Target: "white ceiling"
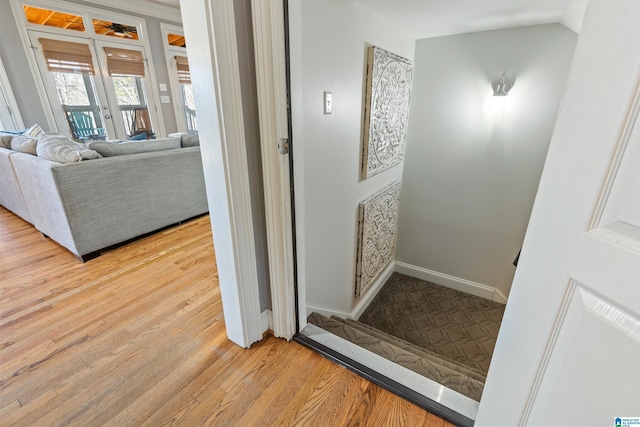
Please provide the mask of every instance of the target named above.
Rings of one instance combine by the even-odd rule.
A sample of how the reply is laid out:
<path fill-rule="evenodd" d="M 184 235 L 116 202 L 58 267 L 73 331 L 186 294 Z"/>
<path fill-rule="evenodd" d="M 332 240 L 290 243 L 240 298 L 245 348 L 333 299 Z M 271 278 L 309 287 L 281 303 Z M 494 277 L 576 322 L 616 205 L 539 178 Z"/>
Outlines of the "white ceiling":
<path fill-rule="evenodd" d="M 355 0 L 360 4 L 391 23 L 402 27 L 417 39 L 447 35 L 539 24 L 561 23 L 576 32 L 580 31 L 587 0 Z M 147 0 L 155 3 L 178 8 L 180 0 Z"/>
<path fill-rule="evenodd" d="M 149 2 L 171 7 L 178 9 L 180 8 L 180 0 L 148 0 Z"/>
<path fill-rule="evenodd" d="M 439 36 L 522 26 L 552 23 L 561 23 L 579 33 L 587 0 L 392 0 L 355 0 L 389 21 L 397 23 L 412 34 L 417 39 Z"/>

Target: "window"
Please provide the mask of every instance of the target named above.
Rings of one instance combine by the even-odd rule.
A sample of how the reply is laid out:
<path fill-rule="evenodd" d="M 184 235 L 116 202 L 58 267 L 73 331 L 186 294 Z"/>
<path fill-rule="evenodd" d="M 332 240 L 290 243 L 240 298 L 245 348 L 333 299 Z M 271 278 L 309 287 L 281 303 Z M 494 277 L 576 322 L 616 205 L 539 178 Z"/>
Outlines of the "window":
<path fill-rule="evenodd" d="M 85 30 L 84 22 L 81 16 L 47 9 L 43 9 L 31 6 L 24 5 L 23 8 L 28 22 L 32 24 L 48 26 L 65 29 L 84 32 Z"/>
<path fill-rule="evenodd" d="M 167 35 L 167 41 L 169 45 L 170 46 L 181 47 L 186 48 L 186 43 L 184 35 L 170 33 L 168 34 Z"/>
<path fill-rule="evenodd" d="M 114 37 L 131 39 L 132 40 L 137 40 L 139 39 L 137 27 L 136 26 L 124 24 L 101 20 L 93 19 L 92 22 L 93 22 L 94 30 L 97 34 Z"/>

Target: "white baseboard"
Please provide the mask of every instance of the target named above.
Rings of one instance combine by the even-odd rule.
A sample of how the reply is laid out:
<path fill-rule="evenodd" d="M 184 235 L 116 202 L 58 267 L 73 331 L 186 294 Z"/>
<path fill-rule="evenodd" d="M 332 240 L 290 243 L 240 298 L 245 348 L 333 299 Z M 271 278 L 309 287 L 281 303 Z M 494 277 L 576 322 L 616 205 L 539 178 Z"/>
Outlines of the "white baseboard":
<path fill-rule="evenodd" d="M 263 333 L 267 331 L 268 330 L 273 330 L 273 314 L 271 309 L 265 309 L 265 310 L 261 312 L 261 321 L 262 331 Z"/>
<path fill-rule="evenodd" d="M 343 318 L 352 318 L 357 320 L 366 309 L 374 298 L 379 292 L 383 286 L 395 270 L 395 262 L 391 262 L 372 286 L 358 302 L 351 312 L 340 312 L 331 310 L 324 308 L 307 305 L 307 316 L 313 312 L 316 312 L 328 317 L 334 315 Z"/>
<path fill-rule="evenodd" d="M 312 312 L 316 312 L 325 316 L 328 317 L 334 316 L 334 315 L 342 318 L 346 318 L 350 317 L 350 313 L 344 312 L 340 312 L 327 309 L 313 306 L 307 305 L 307 318 Z"/>
<path fill-rule="evenodd" d="M 383 272 L 373 285 L 365 294 L 360 300 L 352 311 L 350 317 L 357 320 L 362 314 L 370 304 L 373 299 L 379 292 L 395 270 L 395 263 L 396 262 L 392 261 Z"/>
<path fill-rule="evenodd" d="M 494 287 L 448 275 L 405 263 L 397 261 L 395 263 L 395 271 L 412 277 L 431 282 L 453 289 L 458 290 L 473 295 L 504 304 L 507 302 L 507 298 L 499 291 Z"/>

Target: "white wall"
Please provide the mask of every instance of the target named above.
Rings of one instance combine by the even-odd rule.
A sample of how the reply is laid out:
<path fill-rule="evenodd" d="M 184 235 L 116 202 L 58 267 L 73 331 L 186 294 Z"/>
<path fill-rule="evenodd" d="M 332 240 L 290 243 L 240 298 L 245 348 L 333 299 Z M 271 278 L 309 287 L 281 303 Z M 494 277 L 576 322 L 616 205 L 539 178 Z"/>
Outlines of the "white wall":
<path fill-rule="evenodd" d="M 396 260 L 425 269 L 495 288 L 506 297 L 509 292 L 514 272 L 513 262 L 523 240 L 577 38 L 577 34 L 558 24 L 552 24 L 425 39 L 416 42 L 415 68 L 400 210 L 398 243 Z M 486 107 L 493 97 L 490 82 L 504 72 L 516 79 L 504 114 L 492 114 Z"/>
<path fill-rule="evenodd" d="M 296 204 L 298 248 L 303 259 L 299 264 L 298 281 L 306 295 L 307 305 L 341 313 L 350 313 L 355 306 L 354 293 L 357 214 L 359 202 L 391 182 L 402 178 L 402 164 L 364 181 L 359 180 L 363 102 L 367 44 L 376 45 L 410 59 L 413 58 L 414 42 L 405 35 L 400 28 L 394 28 L 353 1 L 337 0 L 305 0 L 291 9 L 292 25 L 292 63 L 293 141 L 294 167 L 296 171 Z M 323 91 L 333 91 L 333 114 L 323 115 Z"/>
<path fill-rule="evenodd" d="M 47 117 L 42 106 L 39 101 L 38 93 L 35 87 L 35 82 L 30 70 L 28 61 L 19 34 L 10 3 L 6 1 L 0 1 L 0 56 L 3 62 L 22 117 L 25 125 L 30 126 L 36 122 L 46 128 L 47 122 Z"/>

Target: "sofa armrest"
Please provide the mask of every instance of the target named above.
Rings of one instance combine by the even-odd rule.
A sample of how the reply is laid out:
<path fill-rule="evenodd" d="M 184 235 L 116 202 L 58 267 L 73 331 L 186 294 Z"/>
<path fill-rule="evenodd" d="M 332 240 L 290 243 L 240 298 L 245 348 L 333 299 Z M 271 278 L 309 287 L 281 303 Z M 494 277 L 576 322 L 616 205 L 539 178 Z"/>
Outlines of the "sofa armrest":
<path fill-rule="evenodd" d="M 17 154 L 21 154 L 6 148 L 0 147 L 0 204 L 13 212 L 27 221 L 32 222 L 31 216 L 26 203 L 14 168 L 9 158 Z"/>
<path fill-rule="evenodd" d="M 30 154 L 22 153 L 11 154 L 11 160 L 33 224 L 37 229 L 74 253 L 80 255 L 76 247 L 64 206 L 53 175 L 52 170 L 58 163 L 49 161 Z"/>

